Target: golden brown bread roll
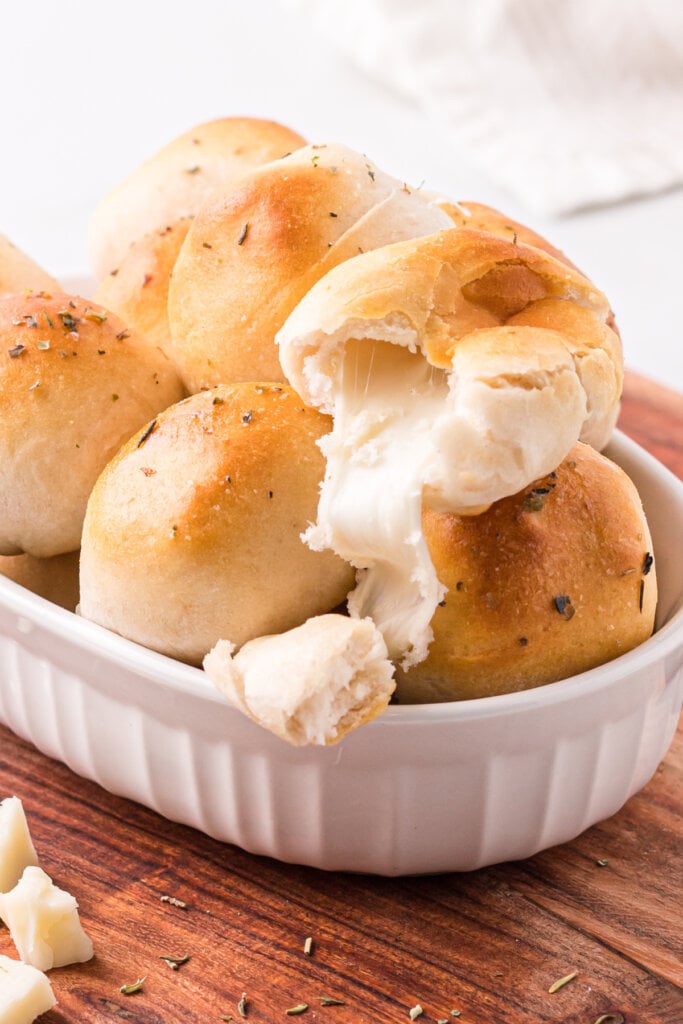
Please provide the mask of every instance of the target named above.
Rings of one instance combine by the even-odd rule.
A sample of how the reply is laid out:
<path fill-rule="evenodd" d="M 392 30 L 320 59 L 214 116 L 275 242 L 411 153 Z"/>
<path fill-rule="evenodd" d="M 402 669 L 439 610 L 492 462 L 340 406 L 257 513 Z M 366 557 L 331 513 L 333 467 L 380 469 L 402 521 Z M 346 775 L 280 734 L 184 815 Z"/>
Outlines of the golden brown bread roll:
<path fill-rule="evenodd" d="M 176 223 L 179 219 L 196 214 L 204 199 L 218 186 L 242 174 L 245 170 L 276 159 L 306 144 L 302 137 L 288 128 L 275 122 L 256 118 L 226 117 L 195 126 L 169 143 L 132 172 L 101 200 L 91 218 L 88 240 L 91 267 L 97 279 L 102 279 L 122 262 L 130 245 L 144 235 Z"/>
<path fill-rule="evenodd" d="M 288 315 L 315 282 L 336 265 L 361 252 L 402 239 L 428 234 L 451 225 L 448 215 L 399 181 L 383 173 L 364 156 L 338 144 L 304 147 L 285 158 L 256 169 L 228 188 L 216 191 L 195 218 L 174 269 L 169 296 L 169 316 L 177 362 L 185 384 L 191 392 L 220 383 L 258 379 L 283 380 L 274 337 Z"/>
<path fill-rule="evenodd" d="M 580 436 L 603 445 L 611 433 L 618 406 L 621 382 L 621 353 L 617 338 L 604 322 L 610 311 L 606 298 L 584 277 L 542 250 L 470 229 L 455 228 L 427 237 L 400 242 L 353 258 L 332 270 L 307 293 L 278 334 L 282 365 L 289 380 L 307 403 L 334 415 L 334 429 L 325 442 L 327 468 L 315 527 L 306 536 L 315 549 L 331 548 L 362 571 L 348 607 L 359 617 L 370 616 L 382 630 L 391 656 L 407 667 L 426 656 L 430 620 L 442 594 L 420 530 L 422 497 L 439 510 L 473 514 L 555 468 Z"/>
<path fill-rule="evenodd" d="M 37 293 L 0 298 L 0 554 L 12 555 L 24 552 L 44 558 L 78 549 L 86 505 L 91 488 L 103 468 L 122 443 L 159 410 L 182 397 L 182 386 L 171 364 L 164 354 L 133 335 L 116 316 L 79 298 L 63 294 Z"/>
<path fill-rule="evenodd" d="M 438 199 L 438 203 L 458 227 L 487 232 L 515 243 L 519 242 L 542 249 L 574 270 L 579 270 L 566 256 L 562 251 L 532 229 L 520 223 L 501 212 L 484 204 L 469 201 L 457 203 L 447 199 Z"/>
<path fill-rule="evenodd" d="M 330 428 L 329 419 L 304 406 L 292 389 L 282 385 L 248 383 L 200 393 L 159 414 L 154 425 L 132 438 L 106 468 L 92 491 L 83 531 L 80 608 L 82 615 L 135 641 L 182 660 L 198 663 L 220 638 L 238 645 L 263 634 L 283 632 L 340 604 L 353 580 L 350 568 L 334 555 L 311 552 L 299 537 L 314 515 L 324 463 L 315 441 Z"/>
<path fill-rule="evenodd" d="M 173 224 L 145 235 L 131 245 L 119 266 L 101 281 L 94 295 L 94 301 L 111 310 L 154 345 L 158 346 L 174 361 L 168 317 L 168 295 L 171 273 L 191 223 L 191 218 L 185 218 Z"/>
<path fill-rule="evenodd" d="M 607 662 L 646 640 L 653 631 L 657 589 L 650 534 L 635 486 L 620 468 L 588 446 L 577 443 L 558 469 L 517 494 L 503 499 L 477 517 L 464 517 L 423 508 L 423 530 L 436 571 L 447 591 L 431 622 L 434 636 L 427 659 L 407 672 L 397 672 L 398 701 L 412 703 L 464 699 L 525 689 L 562 679 Z"/>
<path fill-rule="evenodd" d="M 0 556 L 0 573 L 34 593 L 70 611 L 75 611 L 79 597 L 79 551 L 74 551 L 48 558 L 38 558 L 28 555 Z"/>
<path fill-rule="evenodd" d="M 28 290 L 43 291 L 61 291 L 61 286 L 30 257 L 17 247 L 4 235 L 0 233 L 0 295 L 18 293 Z"/>

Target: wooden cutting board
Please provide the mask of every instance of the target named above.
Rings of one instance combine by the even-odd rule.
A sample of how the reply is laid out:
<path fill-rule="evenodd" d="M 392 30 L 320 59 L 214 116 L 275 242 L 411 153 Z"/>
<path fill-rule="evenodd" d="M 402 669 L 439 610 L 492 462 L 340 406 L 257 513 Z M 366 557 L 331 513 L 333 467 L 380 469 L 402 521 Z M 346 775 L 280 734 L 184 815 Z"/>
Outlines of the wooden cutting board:
<path fill-rule="evenodd" d="M 594 827 L 574 841 L 519 863 L 506 864 L 468 874 L 396 879 L 329 874 L 256 857 L 169 822 L 80 778 L 0 727 L 0 794 L 21 796 L 43 866 L 58 884 L 77 896 L 84 925 L 94 941 L 97 956 L 88 964 L 50 972 L 59 1006 L 44 1016 L 45 1024 L 98 1024 L 126 1019 L 142 1024 L 231 1020 L 267 1024 L 290 1019 L 287 1010 L 307 1003 L 300 1019 L 328 1024 L 393 1024 L 444 1021 L 468 1024 L 596 1024 L 683 1024 L 683 736 L 681 732 L 653 780 L 614 817 Z M 683 478 L 683 398 L 641 378 L 628 377 L 620 426 Z M 16 955 L 7 931 L 0 930 L 0 953 Z M 119 988 L 144 977 L 140 991 L 126 996 Z M 576 977 L 551 995 L 551 984 L 576 971 Z M 162 957 L 190 957 L 176 971 Z M 339 1000 L 342 1005 L 323 1005 L 324 998 Z"/>

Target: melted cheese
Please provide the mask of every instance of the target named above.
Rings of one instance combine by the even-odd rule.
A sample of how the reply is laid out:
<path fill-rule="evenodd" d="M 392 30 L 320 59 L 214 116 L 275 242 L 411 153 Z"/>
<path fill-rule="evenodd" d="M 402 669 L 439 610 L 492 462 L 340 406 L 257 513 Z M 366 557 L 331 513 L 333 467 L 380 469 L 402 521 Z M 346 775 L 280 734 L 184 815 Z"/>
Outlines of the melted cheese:
<path fill-rule="evenodd" d="M 10 797 L 0 802 L 0 893 L 8 892 L 17 884 L 25 868 L 30 865 L 38 865 L 37 855 L 31 839 L 22 803 L 18 797 Z"/>
<path fill-rule="evenodd" d="M 25 869 L 19 882 L 10 892 L 0 895 L 0 916 L 9 929 L 22 961 L 43 971 L 73 963 L 85 962 L 93 956 L 93 945 L 81 926 L 74 897 L 55 886 L 47 874 L 39 867 L 30 866 Z"/>
<path fill-rule="evenodd" d="M 40 1015 L 52 1008 L 56 1002 L 49 980 L 42 972 L 31 966 L 0 955 L 0 1024 L 30 1024 Z"/>
<path fill-rule="evenodd" d="M 383 634 L 390 655 L 406 669 L 425 658 L 432 638 L 430 621 L 446 590 L 436 576 L 422 531 L 421 516 L 425 495 L 434 507 L 471 515 L 555 468 L 574 442 L 585 414 L 585 399 L 570 356 L 553 331 L 515 332 L 503 328 L 493 332 L 482 330 L 462 339 L 454 352 L 450 371 L 433 368 L 403 331 L 399 342 L 335 338 L 334 354 L 322 346 L 304 362 L 310 393 L 333 414 L 333 431 L 319 442 L 326 459 L 326 473 L 321 492 L 317 522 L 303 536 L 314 550 L 330 548 L 357 568 L 357 588 L 348 596 L 351 616 L 371 618 Z M 524 372 L 514 372 L 522 349 Z M 555 420 L 556 430 L 546 429 Z"/>

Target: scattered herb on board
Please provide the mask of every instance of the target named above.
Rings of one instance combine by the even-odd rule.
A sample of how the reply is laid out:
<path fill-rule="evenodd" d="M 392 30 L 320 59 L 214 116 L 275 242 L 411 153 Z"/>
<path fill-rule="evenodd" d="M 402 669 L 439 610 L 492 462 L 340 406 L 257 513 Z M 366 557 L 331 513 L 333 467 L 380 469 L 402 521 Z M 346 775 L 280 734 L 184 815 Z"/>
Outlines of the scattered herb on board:
<path fill-rule="evenodd" d="M 461 1016 L 462 1011 L 454 1009 L 450 1011 L 451 1016 L 456 1018 Z"/>
<path fill-rule="evenodd" d="M 243 992 L 240 999 L 237 1004 L 238 1014 L 239 1012 L 240 1017 L 245 1018 L 247 1017 L 247 996 L 246 992 Z"/>
<path fill-rule="evenodd" d="M 154 419 L 145 430 L 139 439 L 136 447 L 140 448 L 147 440 L 156 427 L 157 421 L 158 420 Z"/>
<path fill-rule="evenodd" d="M 558 595 L 553 598 L 554 606 L 558 613 L 564 617 L 568 622 L 574 615 L 576 610 L 572 604 L 571 597 L 568 595 Z"/>
<path fill-rule="evenodd" d="M 177 971 L 179 968 L 190 960 L 190 955 L 185 955 L 177 957 L 174 956 L 160 955 L 159 959 L 165 962 L 172 970 Z"/>
<path fill-rule="evenodd" d="M 625 1024 L 625 1017 L 619 1012 L 607 1012 L 609 1013 L 602 1014 L 595 1020 L 594 1024 Z"/>
<path fill-rule="evenodd" d="M 237 245 L 239 246 L 243 245 L 248 233 L 250 225 L 249 221 L 246 221 L 243 226 L 239 237 L 237 241 Z"/>
<path fill-rule="evenodd" d="M 187 909 L 188 905 L 186 902 L 175 897 L 167 895 L 163 895 L 159 898 L 162 903 L 166 903 L 177 908 L 183 909 Z M 177 531 L 177 526 L 174 526 L 173 529 Z"/>
<path fill-rule="evenodd" d="M 285 1010 L 285 1014 L 290 1016 L 294 1016 L 299 1015 L 307 1011 L 309 1007 L 307 1003 L 302 1002 L 296 1005 Z"/>
<path fill-rule="evenodd" d="M 322 1006 L 340 1006 L 345 1005 L 344 1001 L 333 997 L 319 997 L 320 1002 Z"/>
<path fill-rule="evenodd" d="M 606 859 L 597 859 L 596 861 L 596 865 L 600 867 L 604 867 L 608 865 L 610 860 Z"/>
<path fill-rule="evenodd" d="M 420 1004 L 417 1004 L 409 1010 L 409 1018 L 413 1021 L 423 1014 L 423 1009 Z"/>
<path fill-rule="evenodd" d="M 142 978 L 138 978 L 133 984 L 126 984 L 120 987 L 120 992 L 125 995 L 131 995 L 141 991 L 147 976 L 143 976 Z"/>
<path fill-rule="evenodd" d="M 305 939 L 303 950 L 304 954 L 309 956 L 312 954 L 313 944 L 313 940 L 311 936 L 310 936 Z M 273 495 L 273 491 L 268 492 L 270 499 Z"/>
<path fill-rule="evenodd" d="M 22 355 L 25 350 L 25 346 L 21 344 L 18 344 L 8 350 L 10 358 L 17 358 Z"/>
<path fill-rule="evenodd" d="M 218 1019 L 224 1022 L 229 1022 L 233 1020 L 233 1019 L 232 1015 L 226 1014 L 222 1014 Z"/>
<path fill-rule="evenodd" d="M 574 971 L 557 980 L 549 987 L 548 991 L 551 995 L 555 993 L 575 979 L 578 975 L 578 971 Z"/>

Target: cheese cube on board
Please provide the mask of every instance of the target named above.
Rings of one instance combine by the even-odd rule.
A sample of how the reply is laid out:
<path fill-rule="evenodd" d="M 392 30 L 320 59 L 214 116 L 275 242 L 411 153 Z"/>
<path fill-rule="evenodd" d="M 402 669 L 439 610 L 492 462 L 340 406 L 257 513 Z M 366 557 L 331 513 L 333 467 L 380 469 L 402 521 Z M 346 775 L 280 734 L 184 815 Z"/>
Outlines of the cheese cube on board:
<path fill-rule="evenodd" d="M 43 971 L 73 963 L 85 962 L 93 956 L 93 945 L 81 926 L 77 909 L 77 902 L 73 896 L 57 887 L 40 867 L 30 866 L 25 869 L 19 883 L 8 893 L 0 894 L 0 916 L 7 926 L 19 953 L 21 960 Z"/>
<path fill-rule="evenodd" d="M 48 977 L 36 968 L 0 954 L 0 1024 L 29 1024 L 56 1004 L 55 998 Z"/>
<path fill-rule="evenodd" d="M 38 864 L 38 859 L 30 835 L 22 803 L 20 799 L 15 796 L 4 799 L 0 804 L 0 893 L 8 892 L 17 884 L 26 866 Z"/>

